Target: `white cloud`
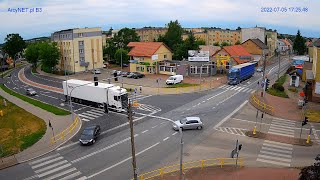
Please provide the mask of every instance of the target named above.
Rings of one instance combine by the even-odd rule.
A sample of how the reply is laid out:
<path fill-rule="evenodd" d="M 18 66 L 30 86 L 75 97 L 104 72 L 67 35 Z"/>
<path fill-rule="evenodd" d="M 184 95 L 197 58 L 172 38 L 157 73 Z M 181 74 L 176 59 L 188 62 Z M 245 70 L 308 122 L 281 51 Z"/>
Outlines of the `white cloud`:
<path fill-rule="evenodd" d="M 0 43 L 3 42 L 4 36 L 9 33 L 15 32 L 19 33 L 23 36 L 33 37 L 37 34 L 50 33 L 54 31 L 67 28 L 82 27 L 102 27 L 115 25 L 142 24 L 148 25 L 157 22 L 163 22 L 163 25 L 171 20 L 177 19 L 184 24 L 199 22 L 206 23 L 202 25 L 216 26 L 214 24 L 232 24 L 235 26 L 240 26 L 244 23 L 279 26 L 293 28 L 301 28 L 313 31 L 320 28 L 320 21 L 318 21 L 320 14 L 316 7 L 320 7 L 318 0 L 225 0 L 159 0 L 155 1 L 151 0 L 80 0 L 76 1 L 72 0 L 56 0 L 52 1 L 46 0 L 7 0 L 5 1 L 0 1 L 0 18 L 6 25 L 1 27 L 0 32 Z M 265 13 L 261 12 L 261 7 L 306 7 L 310 10 L 306 13 L 282 12 Z M 7 12 L 7 8 L 17 8 L 20 7 L 42 7 L 43 13 L 13 13 Z"/>

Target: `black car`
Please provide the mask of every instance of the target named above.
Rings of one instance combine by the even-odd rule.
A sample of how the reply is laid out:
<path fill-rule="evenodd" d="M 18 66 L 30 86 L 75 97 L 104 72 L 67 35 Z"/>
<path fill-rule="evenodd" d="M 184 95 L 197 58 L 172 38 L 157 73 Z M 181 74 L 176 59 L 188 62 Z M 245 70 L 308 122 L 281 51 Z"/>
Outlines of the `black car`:
<path fill-rule="evenodd" d="M 100 126 L 98 125 L 94 125 L 84 128 L 83 133 L 82 131 L 81 136 L 79 140 L 82 145 L 93 144 L 94 144 L 96 140 L 100 133 Z"/>
<path fill-rule="evenodd" d="M 122 72 L 121 71 L 120 76 L 126 77 L 131 73 L 127 72 Z"/>
<path fill-rule="evenodd" d="M 130 73 L 128 76 L 129 78 L 133 78 L 136 79 L 145 77 L 145 75 L 138 72 L 133 72 L 135 73 Z M 129 76 L 130 76 L 131 77 L 129 77 Z"/>

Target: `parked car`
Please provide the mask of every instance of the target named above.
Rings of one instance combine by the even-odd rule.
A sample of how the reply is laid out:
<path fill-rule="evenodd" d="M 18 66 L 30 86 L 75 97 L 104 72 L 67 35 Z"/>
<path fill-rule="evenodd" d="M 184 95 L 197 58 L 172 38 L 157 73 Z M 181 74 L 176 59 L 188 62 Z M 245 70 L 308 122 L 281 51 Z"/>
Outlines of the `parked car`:
<path fill-rule="evenodd" d="M 91 71 L 93 75 L 94 74 L 101 74 L 101 71 L 99 69 L 95 69 Z"/>
<path fill-rule="evenodd" d="M 122 64 L 123 67 L 129 67 L 129 65 L 127 64 Z"/>
<path fill-rule="evenodd" d="M 112 76 L 116 71 L 117 73 L 117 70 L 112 70 L 111 72 Z"/>
<path fill-rule="evenodd" d="M 34 96 L 37 95 L 36 91 L 34 89 L 30 88 L 28 88 L 26 92 L 26 95 L 30 96 Z"/>
<path fill-rule="evenodd" d="M 259 73 L 263 72 L 263 68 L 261 67 L 260 67 L 256 69 L 256 72 L 261 72 Z"/>
<path fill-rule="evenodd" d="M 100 126 L 98 125 L 90 125 L 92 126 L 85 127 L 82 132 L 80 137 L 79 141 L 82 145 L 93 144 L 95 143 L 97 139 L 100 134 Z"/>
<path fill-rule="evenodd" d="M 132 73 L 131 73 L 126 77 L 131 78 L 132 78 L 136 79 L 145 77 L 145 75 L 138 72 L 134 72 Z"/>
<path fill-rule="evenodd" d="M 121 76 L 122 71 L 121 73 L 121 71 L 117 71 L 117 76 Z"/>
<path fill-rule="evenodd" d="M 121 72 L 121 76 L 126 77 L 131 73 L 128 72 Z"/>
<path fill-rule="evenodd" d="M 171 76 L 166 80 L 166 84 L 168 85 L 173 84 L 171 85 L 181 83 L 183 80 L 183 76 L 181 75 L 173 75 L 175 76 Z"/>
<path fill-rule="evenodd" d="M 198 129 L 198 130 L 202 129 L 203 125 L 203 124 L 200 119 L 199 117 L 187 117 L 185 118 L 174 122 L 176 123 L 173 125 L 173 129 L 175 130 L 179 130 L 180 127 L 182 130 L 189 129 Z"/>
<path fill-rule="evenodd" d="M 103 68 L 107 68 L 107 64 L 103 64 Z"/>

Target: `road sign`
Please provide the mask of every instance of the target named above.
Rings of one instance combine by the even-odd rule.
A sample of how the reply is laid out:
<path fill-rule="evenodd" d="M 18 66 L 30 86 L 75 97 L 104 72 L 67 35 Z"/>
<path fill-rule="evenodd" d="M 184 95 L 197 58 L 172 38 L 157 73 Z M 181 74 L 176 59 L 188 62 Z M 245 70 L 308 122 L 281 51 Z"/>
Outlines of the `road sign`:
<path fill-rule="evenodd" d="M 134 91 L 135 95 L 137 92 L 137 88 L 135 88 Z"/>

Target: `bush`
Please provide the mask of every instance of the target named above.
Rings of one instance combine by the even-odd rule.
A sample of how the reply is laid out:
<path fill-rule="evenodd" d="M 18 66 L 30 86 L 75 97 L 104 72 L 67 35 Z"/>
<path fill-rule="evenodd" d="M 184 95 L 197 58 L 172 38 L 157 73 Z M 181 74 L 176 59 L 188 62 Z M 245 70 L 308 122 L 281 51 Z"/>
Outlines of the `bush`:
<path fill-rule="evenodd" d="M 284 92 L 284 88 L 281 84 L 277 83 L 276 83 L 272 85 L 273 88 L 279 91 L 280 91 Z"/>

